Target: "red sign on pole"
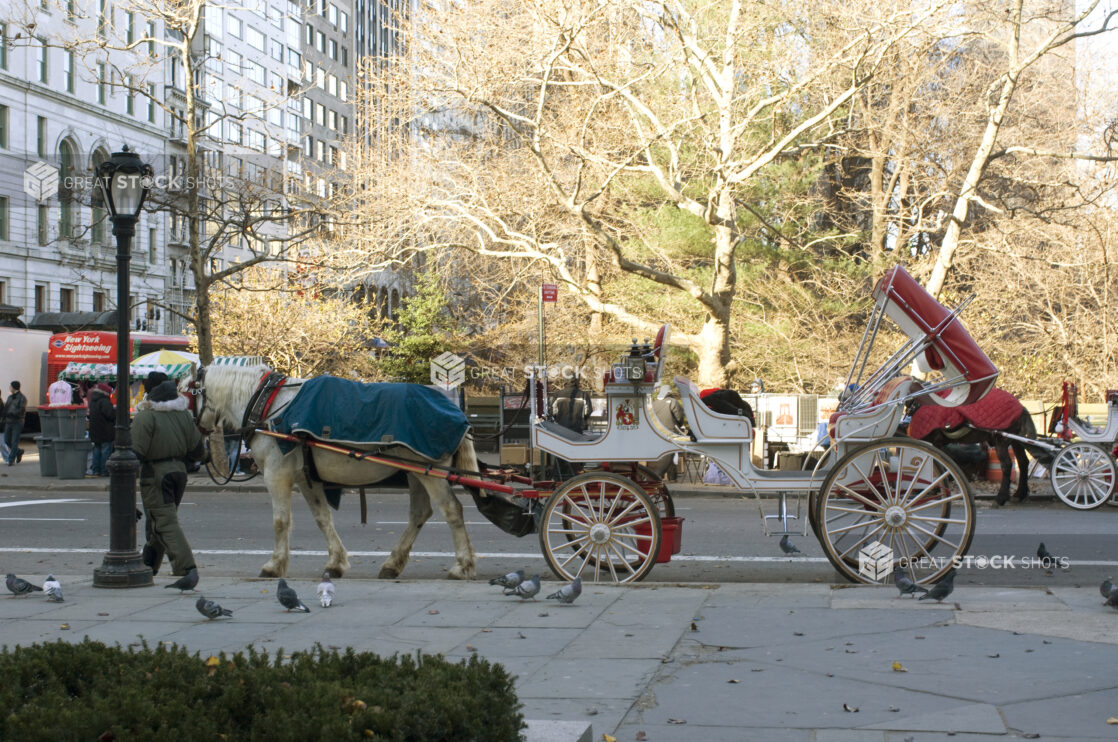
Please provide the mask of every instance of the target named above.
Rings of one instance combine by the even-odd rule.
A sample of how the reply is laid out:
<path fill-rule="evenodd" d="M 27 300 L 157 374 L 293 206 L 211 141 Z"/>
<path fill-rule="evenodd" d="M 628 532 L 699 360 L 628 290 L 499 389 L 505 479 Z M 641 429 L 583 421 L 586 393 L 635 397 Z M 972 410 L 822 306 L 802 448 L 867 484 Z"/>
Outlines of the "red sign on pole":
<path fill-rule="evenodd" d="M 557 301 L 558 288 L 557 284 L 546 283 L 541 285 L 541 300 L 544 302 L 549 302 L 553 303 Z"/>

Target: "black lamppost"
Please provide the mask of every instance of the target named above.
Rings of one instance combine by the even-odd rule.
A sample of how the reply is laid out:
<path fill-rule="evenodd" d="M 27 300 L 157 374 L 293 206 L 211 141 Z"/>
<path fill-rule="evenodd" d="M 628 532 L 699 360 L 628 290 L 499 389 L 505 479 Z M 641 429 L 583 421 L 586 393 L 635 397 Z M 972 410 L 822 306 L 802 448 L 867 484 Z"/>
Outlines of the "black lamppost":
<path fill-rule="evenodd" d="M 136 223 L 149 189 L 153 169 L 125 146 L 96 168 L 96 183 L 112 223 L 117 245 L 117 393 L 114 450 L 108 461 L 110 505 L 110 544 L 101 566 L 94 570 L 93 586 L 115 588 L 151 586 L 154 580 L 150 568 L 143 563 L 137 548 L 136 520 L 136 484 L 139 462 L 133 451 L 130 433 L 130 350 L 129 319 L 131 243 Z"/>

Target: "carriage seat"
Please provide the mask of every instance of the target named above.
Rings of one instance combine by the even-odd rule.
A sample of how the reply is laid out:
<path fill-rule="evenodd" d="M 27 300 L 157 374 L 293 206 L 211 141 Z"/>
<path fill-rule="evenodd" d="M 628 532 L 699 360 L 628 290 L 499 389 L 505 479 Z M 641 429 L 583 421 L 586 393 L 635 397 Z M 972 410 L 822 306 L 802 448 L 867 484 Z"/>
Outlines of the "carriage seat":
<path fill-rule="evenodd" d="M 903 406 L 901 402 L 908 394 L 913 384 L 913 378 L 906 376 L 899 376 L 885 383 L 867 407 L 852 411 L 838 411 L 832 414 L 828 423 L 828 433 L 832 441 L 867 441 L 894 436 L 903 414 Z"/>
<path fill-rule="evenodd" d="M 697 442 L 748 443 L 753 439 L 751 423 L 747 417 L 740 415 L 730 415 L 714 412 L 702 400 L 698 388 L 686 377 L 676 376 L 673 381 L 680 393 L 680 401 L 691 430 Z"/>
<path fill-rule="evenodd" d="M 544 420 L 537 423 L 537 426 L 556 436 L 573 443 L 591 443 L 597 441 L 602 435 L 595 433 L 579 432 L 567 427 L 561 425 L 553 421 Z"/>

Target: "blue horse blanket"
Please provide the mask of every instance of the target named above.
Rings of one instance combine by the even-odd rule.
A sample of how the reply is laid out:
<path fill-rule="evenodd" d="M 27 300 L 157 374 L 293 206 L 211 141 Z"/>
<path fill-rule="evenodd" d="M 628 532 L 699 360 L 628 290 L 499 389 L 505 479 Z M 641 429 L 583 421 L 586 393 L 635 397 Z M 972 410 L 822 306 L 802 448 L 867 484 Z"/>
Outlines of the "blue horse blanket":
<path fill-rule="evenodd" d="M 293 401 L 270 425 L 274 431 L 287 434 L 306 434 L 314 438 L 344 445 L 365 446 L 372 444 L 402 445 L 429 459 L 441 459 L 456 451 L 469 427 L 465 414 L 448 398 L 436 390 L 419 384 L 399 383 L 363 383 L 326 375 L 304 381 Z"/>

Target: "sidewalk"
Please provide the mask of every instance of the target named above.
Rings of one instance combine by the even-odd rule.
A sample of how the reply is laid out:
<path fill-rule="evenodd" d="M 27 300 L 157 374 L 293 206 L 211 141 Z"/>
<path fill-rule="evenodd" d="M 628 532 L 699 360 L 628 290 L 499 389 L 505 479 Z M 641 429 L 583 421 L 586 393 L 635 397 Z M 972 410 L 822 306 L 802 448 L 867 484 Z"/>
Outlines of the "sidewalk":
<path fill-rule="evenodd" d="M 665 584 L 625 587 L 588 585 L 574 606 L 509 598 L 484 582 L 338 580 L 336 606 L 323 610 L 314 602 L 314 581 L 291 583 L 313 612 L 286 614 L 275 599 L 275 580 L 204 577 L 196 595 L 164 589 L 170 578 L 160 574 L 153 589 L 111 590 L 93 588 L 87 574 L 58 574 L 67 602 L 50 604 L 39 595 L 0 599 L 5 645 L 89 638 L 112 644 L 175 642 L 205 656 L 254 646 L 269 652 L 311 648 L 316 642 L 386 654 L 420 651 L 460 659 L 476 654 L 509 668 L 530 726 L 526 738 L 532 742 L 588 742 L 609 734 L 620 740 L 811 742 L 984 742 L 997 739 L 1116 740 L 1118 727 L 1106 721 L 1118 716 L 1118 611 L 1103 605 L 1096 587 L 1016 589 L 959 587 L 943 605 L 898 598 L 895 588 L 820 584 Z M 40 477 L 33 450 L 20 465 L 0 468 L 0 490 L 57 488 L 87 491 L 108 486 L 105 479 L 61 480 Z M 209 623 L 193 608 L 199 594 L 235 611 L 233 618 Z M 542 596 L 561 585 L 545 573 Z M 204 474 L 192 476 L 191 488 L 209 481 Z M 20 574 L 39 585 L 45 574 Z M 261 487 L 258 479 L 231 487 Z"/>
<path fill-rule="evenodd" d="M 1045 589 L 958 588 L 944 605 L 898 598 L 894 588 L 790 584 L 587 586 L 575 605 L 561 606 L 550 600 L 522 601 L 482 582 L 338 580 L 335 606 L 323 610 L 314 600 L 313 582 L 291 583 L 311 609 L 309 614 L 286 614 L 275 598 L 275 580 L 204 578 L 196 595 L 162 588 L 170 580 L 157 576 L 156 587 L 121 590 L 93 589 L 90 577 L 59 575 L 67 602 L 50 604 L 39 595 L 0 599 L 5 645 L 89 638 L 110 644 L 177 643 L 204 657 L 253 645 L 268 652 L 308 649 L 317 643 L 381 653 L 439 653 L 455 661 L 475 654 L 503 665 L 516 676 L 515 687 L 530 725 L 527 740 L 566 742 L 600 740 L 604 732 L 623 740 L 814 742 L 971 742 L 1036 737 L 1080 742 L 1118 739 L 1118 727 L 1106 723 L 1117 715 L 1118 612 L 1102 605 L 1096 588 Z M 202 594 L 235 611 L 231 619 L 209 622 L 196 613 L 194 602 Z M 559 585 L 546 574 L 543 594 Z M 41 584 L 43 575 L 21 575 Z"/>

